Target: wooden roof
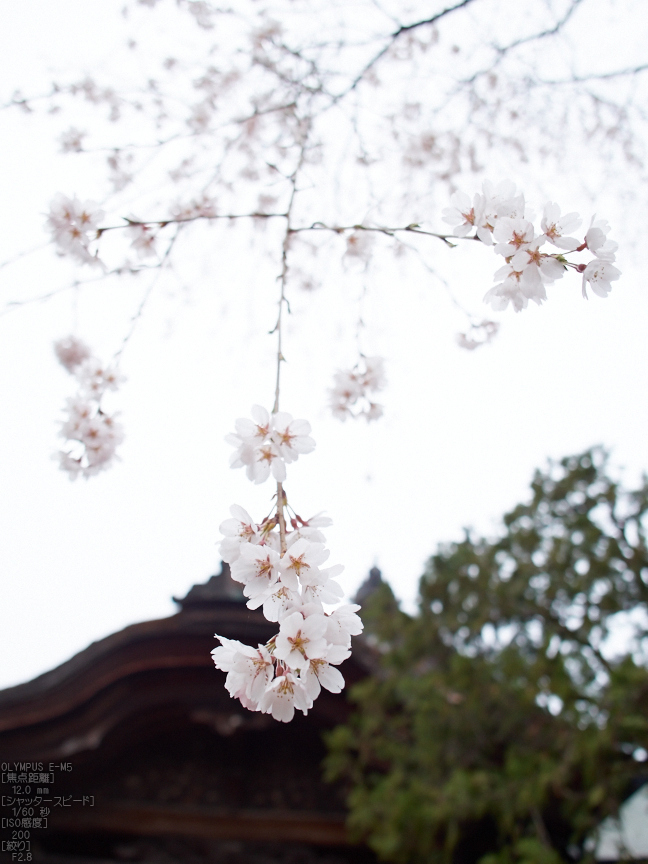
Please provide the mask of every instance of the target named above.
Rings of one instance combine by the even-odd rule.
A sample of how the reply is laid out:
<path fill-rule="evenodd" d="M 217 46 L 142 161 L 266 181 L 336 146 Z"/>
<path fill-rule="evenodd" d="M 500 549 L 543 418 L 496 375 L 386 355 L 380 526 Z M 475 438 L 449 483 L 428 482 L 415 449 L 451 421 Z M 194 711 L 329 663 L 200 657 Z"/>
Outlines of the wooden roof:
<path fill-rule="evenodd" d="M 334 695 L 324 691 L 306 718 L 299 714 L 291 724 L 279 724 L 269 716 L 247 711 L 223 689 L 225 675 L 214 667 L 210 652 L 216 644 L 214 633 L 255 645 L 267 641 L 276 629 L 258 611 L 250 612 L 224 564 L 222 573 L 191 589 L 173 617 L 134 624 L 95 643 L 55 669 L 27 683 L 0 691 L 0 754 L 4 762 L 71 762 L 72 772 L 57 774 L 50 796 L 94 796 L 94 806 L 53 807 L 47 831 L 33 832 L 40 861 L 76 861 L 121 860 L 118 849 L 130 849 L 138 860 L 181 860 L 189 848 L 194 861 L 219 861 L 226 846 L 232 861 L 281 861 L 286 849 L 301 849 L 303 862 L 317 861 L 325 848 L 331 861 L 366 861 L 367 850 L 349 845 L 345 828 L 345 810 L 340 791 L 322 782 L 320 764 L 325 753 L 320 734 L 349 716 L 345 693 Z M 340 667 L 348 685 L 365 677 L 372 653 L 360 639 L 351 658 Z"/>

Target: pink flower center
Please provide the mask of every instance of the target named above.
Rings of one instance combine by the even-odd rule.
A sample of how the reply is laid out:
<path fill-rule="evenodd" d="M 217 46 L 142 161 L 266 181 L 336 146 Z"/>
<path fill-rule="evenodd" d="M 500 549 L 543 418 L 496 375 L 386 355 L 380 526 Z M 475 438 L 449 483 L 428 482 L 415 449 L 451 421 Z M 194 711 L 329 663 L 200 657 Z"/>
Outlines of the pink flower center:
<path fill-rule="evenodd" d="M 310 569 L 310 565 L 302 559 L 305 553 L 301 553 L 303 554 L 296 558 L 289 556 L 291 561 L 290 568 L 294 570 L 299 577 L 302 569 Z"/>

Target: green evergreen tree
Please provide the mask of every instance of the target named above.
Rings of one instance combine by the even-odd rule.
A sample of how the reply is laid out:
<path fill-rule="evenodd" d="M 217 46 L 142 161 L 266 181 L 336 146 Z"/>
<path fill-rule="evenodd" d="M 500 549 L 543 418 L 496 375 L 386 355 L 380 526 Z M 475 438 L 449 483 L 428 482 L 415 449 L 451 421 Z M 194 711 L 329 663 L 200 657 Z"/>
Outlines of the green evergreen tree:
<path fill-rule="evenodd" d="M 355 714 L 328 736 L 327 776 L 347 781 L 351 828 L 385 860 L 397 862 L 481 862 L 485 864 L 553 864 L 560 861 L 593 859 L 590 838 L 603 817 L 615 813 L 642 769 L 648 746 L 648 558 L 645 517 L 648 510 L 648 478 L 634 491 L 623 490 L 608 474 L 606 452 L 596 448 L 535 473 L 530 504 L 521 504 L 504 516 L 504 531 L 498 540 L 475 539 L 468 530 L 463 541 L 443 546 L 430 560 L 421 581 L 418 613 L 411 617 L 400 611 L 387 585 L 371 598 L 364 613 L 369 638 L 377 646 L 376 673 L 354 688 Z"/>

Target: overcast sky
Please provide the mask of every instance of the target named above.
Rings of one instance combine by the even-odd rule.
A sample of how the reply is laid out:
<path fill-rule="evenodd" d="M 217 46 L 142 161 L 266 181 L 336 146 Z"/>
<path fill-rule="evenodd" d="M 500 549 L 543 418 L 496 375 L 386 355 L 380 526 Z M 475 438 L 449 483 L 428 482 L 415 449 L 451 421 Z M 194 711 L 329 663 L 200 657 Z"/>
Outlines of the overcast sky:
<path fill-rule="evenodd" d="M 517 183 L 532 175 L 546 197 L 589 218 L 594 211 L 612 222 L 622 277 L 608 298 L 583 301 L 578 278 L 573 274 L 551 289 L 546 305 L 498 315 L 502 331 L 494 343 L 470 354 L 457 347 L 453 337 L 463 322 L 441 285 L 431 279 L 403 280 L 396 263 L 386 265 L 364 300 L 365 353 L 385 356 L 389 385 L 382 396 L 386 417 L 372 426 L 336 423 L 324 404 L 334 369 L 348 362 L 365 280 L 360 268 L 310 294 L 295 295 L 286 337 L 284 409 L 311 421 L 317 450 L 290 467 L 288 489 L 293 506 L 305 517 L 325 509 L 335 522 L 328 534 L 332 563 L 344 563 L 343 585 L 350 596 L 375 563 L 410 609 L 424 564 L 438 543 L 460 538 L 463 525 L 493 534 L 504 511 L 526 497 L 534 467 L 603 442 L 630 484 L 646 469 L 647 361 L 645 273 L 648 263 L 638 203 L 617 200 L 613 182 L 589 201 L 577 183 L 535 164 L 511 168 Z M 271 406 L 274 343 L 267 335 L 274 322 L 276 295 L 273 272 L 260 252 L 250 251 L 246 234 L 216 230 L 195 235 L 202 251 L 195 281 L 185 290 L 164 286 L 153 296 L 124 354 L 122 369 L 129 380 L 111 400 L 127 431 L 120 464 L 95 479 L 71 483 L 52 460 L 65 399 L 74 393 L 73 381 L 55 361 L 51 343 L 75 329 L 104 358 L 115 352 L 142 295 L 98 283 L 74 300 L 74 291 L 7 310 L 0 318 L 0 488 L 0 641 L 0 687 L 21 683 L 61 663 L 90 643 L 131 623 L 174 613 L 172 598 L 218 571 L 218 526 L 236 502 L 261 519 L 270 508 L 270 486 L 255 487 L 228 466 L 230 448 L 222 440 L 254 402 Z M 3 100 L 18 87 L 25 93 L 45 92 L 53 75 L 69 70 L 103 70 L 128 33 L 116 2 L 24 0 L 3 9 L 0 59 Z M 56 192 L 90 197 L 94 181 L 89 169 L 58 153 L 57 137 L 66 124 L 56 116 L 28 116 L 14 110 L 1 113 L 2 170 L 0 180 L 4 214 L 0 260 L 47 242 L 43 218 Z M 477 309 L 498 265 L 491 251 L 473 246 L 448 251 L 439 244 L 434 263 L 466 305 Z M 2 300 L 37 297 L 64 284 L 69 273 L 50 248 L 39 250 L 0 272 Z M 599 38 L 596 49 L 620 64 L 622 45 Z M 501 179 L 501 164 L 494 158 L 495 180 Z M 442 229 L 441 212 L 430 217 Z"/>

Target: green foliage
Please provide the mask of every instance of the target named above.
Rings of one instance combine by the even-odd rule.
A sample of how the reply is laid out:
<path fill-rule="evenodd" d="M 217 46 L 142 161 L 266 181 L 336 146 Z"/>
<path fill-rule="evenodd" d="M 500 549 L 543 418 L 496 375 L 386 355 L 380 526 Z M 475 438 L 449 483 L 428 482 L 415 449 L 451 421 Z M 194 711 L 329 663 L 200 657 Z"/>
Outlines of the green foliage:
<path fill-rule="evenodd" d="M 420 584 L 419 612 L 414 618 L 399 611 L 387 586 L 368 600 L 363 617 L 379 658 L 376 673 L 355 687 L 352 696 L 357 708 L 349 723 L 328 735 L 327 776 L 348 782 L 351 831 L 368 842 L 383 859 L 396 862 L 476 862 L 483 864 L 547 864 L 592 858 L 585 841 L 604 816 L 616 812 L 632 780 L 643 770 L 632 754 L 648 748 L 648 559 L 645 518 L 648 507 L 648 478 L 637 491 L 624 491 L 607 474 L 607 453 L 598 447 L 535 473 L 531 500 L 505 515 L 503 536 L 493 542 L 466 534 L 462 541 L 444 546 L 430 559 Z"/>

